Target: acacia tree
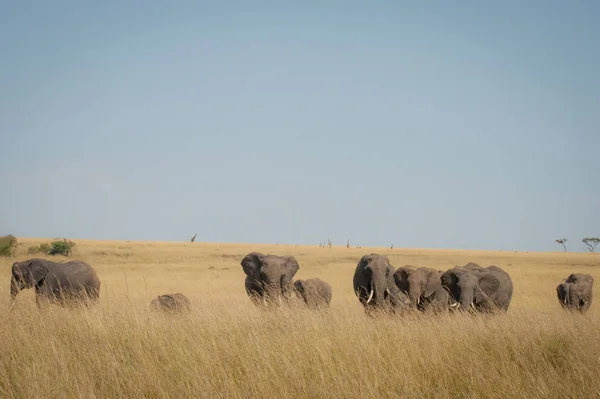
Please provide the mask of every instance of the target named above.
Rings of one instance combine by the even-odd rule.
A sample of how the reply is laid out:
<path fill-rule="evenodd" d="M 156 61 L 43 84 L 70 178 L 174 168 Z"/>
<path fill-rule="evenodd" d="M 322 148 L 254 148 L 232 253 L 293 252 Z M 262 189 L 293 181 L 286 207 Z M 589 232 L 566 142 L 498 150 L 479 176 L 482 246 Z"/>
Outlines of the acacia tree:
<path fill-rule="evenodd" d="M 600 241 L 600 238 L 593 237 L 587 238 L 587 237 L 582 240 L 582 242 L 589 248 L 587 249 L 591 252 L 595 252 L 595 248 Z"/>
<path fill-rule="evenodd" d="M 563 238 L 559 239 L 555 240 L 555 241 L 563 246 L 564 250 L 565 253 L 566 251 L 566 247 L 565 243 L 568 241 L 567 238 Z"/>

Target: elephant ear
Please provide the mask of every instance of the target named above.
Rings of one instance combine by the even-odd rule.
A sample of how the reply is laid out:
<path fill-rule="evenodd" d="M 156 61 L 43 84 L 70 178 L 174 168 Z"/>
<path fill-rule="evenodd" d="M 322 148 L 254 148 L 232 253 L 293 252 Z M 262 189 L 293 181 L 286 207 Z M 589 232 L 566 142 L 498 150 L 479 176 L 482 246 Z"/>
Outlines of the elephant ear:
<path fill-rule="evenodd" d="M 26 275 L 24 276 L 26 280 L 30 285 L 32 287 L 41 283 L 46 277 L 50 270 L 40 261 L 36 259 L 29 262 L 25 267 L 24 274 Z"/>
<path fill-rule="evenodd" d="M 428 275 L 427 281 L 426 282 L 424 296 L 428 297 L 432 296 L 441 285 L 441 278 L 440 274 L 441 273 L 436 270 L 432 270 Z"/>
<path fill-rule="evenodd" d="M 288 256 L 287 255 L 285 264 L 286 268 L 286 280 L 290 282 L 299 269 L 299 264 L 295 257 L 293 256 Z"/>
<path fill-rule="evenodd" d="M 353 290 L 356 296 L 359 297 L 367 291 L 367 282 L 364 270 L 364 265 L 366 262 L 369 255 L 363 255 L 358 262 L 356 266 L 353 278 Z"/>
<path fill-rule="evenodd" d="M 412 266 L 407 265 L 397 269 L 394 274 L 394 279 L 395 283 L 400 290 L 408 295 L 408 290 L 409 286 L 408 279 L 410 275 L 413 270 Z"/>
<path fill-rule="evenodd" d="M 458 275 L 456 271 L 452 269 L 445 271 L 440 278 L 441 284 L 444 289 L 449 292 L 451 297 L 457 302 L 460 298 L 460 294 L 458 288 Z"/>
<path fill-rule="evenodd" d="M 250 277 L 255 277 L 258 273 L 262 264 L 262 259 L 263 261 L 265 255 L 261 253 L 257 252 L 252 252 L 245 256 L 241 261 L 241 265 L 245 273 Z"/>
<path fill-rule="evenodd" d="M 396 269 L 390 262 L 386 255 L 385 260 L 387 265 L 386 270 L 386 276 L 389 277 L 393 276 L 396 270 Z"/>
<path fill-rule="evenodd" d="M 568 284 L 570 284 L 571 283 L 562 282 L 556 287 L 557 297 L 561 304 L 566 304 L 568 296 L 569 290 Z"/>
<path fill-rule="evenodd" d="M 491 296 L 496 293 L 500 285 L 500 280 L 494 275 L 489 273 L 485 273 L 480 277 L 478 289 L 475 290 L 475 301 L 478 303 L 482 303 L 486 298 Z"/>

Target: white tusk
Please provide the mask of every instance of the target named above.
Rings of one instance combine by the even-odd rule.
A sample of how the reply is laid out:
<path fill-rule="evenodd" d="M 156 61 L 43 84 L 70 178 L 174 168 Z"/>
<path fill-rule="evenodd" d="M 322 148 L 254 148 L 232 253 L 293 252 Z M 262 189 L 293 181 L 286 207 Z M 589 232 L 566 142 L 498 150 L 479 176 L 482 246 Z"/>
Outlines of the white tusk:
<path fill-rule="evenodd" d="M 367 305 L 372 299 L 374 294 L 374 290 L 372 289 L 370 293 L 370 295 L 366 302 Z"/>
<path fill-rule="evenodd" d="M 472 301 L 470 305 L 473 310 L 476 310 L 474 304 L 473 305 Z"/>
<path fill-rule="evenodd" d="M 417 298 L 417 304 L 420 304 L 421 299 L 420 296 Z"/>
<path fill-rule="evenodd" d="M 455 303 L 453 303 L 448 306 L 452 307 L 458 307 L 459 305 L 459 303 L 457 302 Z"/>

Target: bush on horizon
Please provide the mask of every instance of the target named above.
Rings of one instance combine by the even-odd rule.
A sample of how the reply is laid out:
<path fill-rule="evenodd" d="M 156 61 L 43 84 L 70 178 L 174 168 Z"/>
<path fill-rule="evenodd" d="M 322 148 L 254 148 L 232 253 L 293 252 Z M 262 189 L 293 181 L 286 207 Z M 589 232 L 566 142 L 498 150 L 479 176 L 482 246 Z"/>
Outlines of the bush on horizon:
<path fill-rule="evenodd" d="M 56 238 L 53 242 L 49 243 L 43 243 L 39 245 L 30 246 L 28 249 L 28 254 L 43 253 L 49 255 L 60 255 L 69 256 L 72 252 L 73 247 L 77 244 L 74 241 L 66 239 L 62 239 Z"/>
<path fill-rule="evenodd" d="M 18 244 L 17 238 L 11 234 L 7 234 L 9 235 L 0 236 L 0 256 L 12 256 Z"/>

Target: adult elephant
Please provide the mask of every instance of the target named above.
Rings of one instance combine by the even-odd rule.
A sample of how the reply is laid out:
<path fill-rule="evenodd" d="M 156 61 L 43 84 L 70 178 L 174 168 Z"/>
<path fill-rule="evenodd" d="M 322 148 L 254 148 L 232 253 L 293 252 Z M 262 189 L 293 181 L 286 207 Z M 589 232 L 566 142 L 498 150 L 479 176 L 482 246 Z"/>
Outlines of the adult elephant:
<path fill-rule="evenodd" d="M 297 297 L 303 300 L 306 305 L 311 308 L 328 307 L 330 304 L 332 297 L 332 288 L 328 283 L 318 278 L 310 278 L 312 279 L 302 280 L 301 279 L 294 281 L 294 286 Z"/>
<path fill-rule="evenodd" d="M 513 284 L 510 275 L 498 266 L 492 265 L 484 268 L 474 263 L 470 263 L 463 266 L 457 266 L 448 270 L 442 274 L 441 279 L 442 286 L 449 292 L 450 300 L 455 302 L 452 306 L 458 307 L 461 310 L 467 310 L 470 308 L 479 312 L 487 312 L 496 309 L 507 311 L 511 302 L 513 291 Z"/>
<path fill-rule="evenodd" d="M 572 273 L 557 286 L 556 289 L 558 299 L 563 309 L 570 310 L 575 310 L 584 313 L 588 310 L 592 303 L 593 293 L 593 286 L 594 278 L 590 274 L 584 273 Z"/>
<path fill-rule="evenodd" d="M 375 309 L 391 311 L 404 310 L 408 305 L 408 296 L 401 291 L 395 283 L 393 275 L 395 270 L 385 255 L 373 253 L 362 256 L 356 267 L 353 279 L 353 283 L 354 291 L 360 302 L 368 313 Z"/>
<path fill-rule="evenodd" d="M 425 267 L 415 267 L 408 265 L 403 267 L 398 268 L 394 274 L 394 279 L 396 284 L 401 291 L 408 295 L 410 300 L 411 306 L 423 311 L 429 308 L 436 311 L 446 309 L 449 301 L 449 293 L 442 287 L 441 278 L 443 271 Z"/>
<path fill-rule="evenodd" d="M 265 306 L 277 299 L 280 303 L 282 298 L 286 300 L 291 296 L 293 289 L 291 282 L 294 276 L 299 269 L 299 264 L 294 256 L 282 256 L 267 254 L 267 255 L 257 252 L 251 252 L 242 259 L 241 265 L 246 275 L 245 282 L 245 288 L 247 293 L 254 302 L 258 304 L 262 301 Z"/>
<path fill-rule="evenodd" d="M 39 258 L 34 258 L 23 261 L 13 263 L 10 292 L 11 301 L 14 305 L 17 296 L 20 291 L 27 288 L 35 288 L 36 303 L 40 307 L 40 298 L 52 303 L 57 303 L 63 305 L 77 303 L 81 301 L 95 303 L 99 301 L 100 281 L 98 275 L 92 266 L 82 261 L 76 260 L 61 263 Z"/>
<path fill-rule="evenodd" d="M 183 312 L 187 312 L 191 311 L 191 304 L 188 298 L 184 294 L 180 293 L 176 293 L 174 294 L 166 294 L 157 296 L 154 300 L 151 301 L 150 306 L 151 309 L 157 311 L 162 311 L 168 313 Z"/>

